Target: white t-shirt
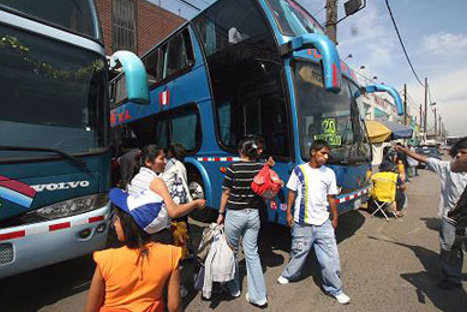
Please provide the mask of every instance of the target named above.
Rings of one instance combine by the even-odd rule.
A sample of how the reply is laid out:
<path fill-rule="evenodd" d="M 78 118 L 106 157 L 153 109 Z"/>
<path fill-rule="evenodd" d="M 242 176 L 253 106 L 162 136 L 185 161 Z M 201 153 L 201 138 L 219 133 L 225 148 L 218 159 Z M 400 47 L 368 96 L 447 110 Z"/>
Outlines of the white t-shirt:
<path fill-rule="evenodd" d="M 329 219 L 329 213 L 328 208 L 329 204 L 327 198 L 328 195 L 337 195 L 338 191 L 336 181 L 336 177 L 334 171 L 324 165 L 318 168 L 311 168 L 308 163 L 296 166 L 291 175 L 287 184 L 287 188 L 298 193 L 295 200 L 294 209 L 294 222 L 299 223 L 303 223 L 315 225 L 321 225 Z"/>
<path fill-rule="evenodd" d="M 438 216 L 452 222 L 452 220 L 447 217 L 447 213 L 454 208 L 458 201 L 467 184 L 467 173 L 455 173 L 451 171 L 451 162 L 447 161 L 442 161 L 435 158 L 427 158 L 426 162 L 427 168 L 434 172 L 440 177 L 441 187 L 441 194 L 438 209 Z"/>

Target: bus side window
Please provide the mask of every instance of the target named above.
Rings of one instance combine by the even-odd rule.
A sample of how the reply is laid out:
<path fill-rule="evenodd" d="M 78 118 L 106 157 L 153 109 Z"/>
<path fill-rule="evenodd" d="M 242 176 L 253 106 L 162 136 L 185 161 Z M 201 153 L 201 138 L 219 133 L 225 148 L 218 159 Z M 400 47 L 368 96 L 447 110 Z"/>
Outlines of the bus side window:
<path fill-rule="evenodd" d="M 166 149 L 169 147 L 169 127 L 168 118 L 165 114 L 158 117 L 160 118 L 156 118 L 155 123 L 154 143 L 160 147 Z"/>
<path fill-rule="evenodd" d="M 194 151 L 197 147 L 201 145 L 201 137 L 199 119 L 198 115 L 196 111 L 193 107 L 188 107 L 190 108 L 185 108 L 181 111 L 174 113 L 171 119 L 171 126 L 172 132 L 171 143 L 177 143 L 182 144 L 186 151 Z"/>
<path fill-rule="evenodd" d="M 159 73 L 158 67 L 160 63 L 159 61 L 160 55 L 160 50 L 159 48 L 149 53 L 144 60 L 144 64 L 146 69 L 148 80 L 148 85 L 151 86 L 155 84 L 159 81 L 161 80 Z"/>
<path fill-rule="evenodd" d="M 165 69 L 164 78 L 169 78 L 172 76 L 174 76 L 183 71 L 193 64 L 193 53 L 191 44 L 191 40 L 187 29 L 170 39 L 168 43 L 168 47 L 166 50 Z"/>
<path fill-rule="evenodd" d="M 270 122 L 274 120 L 280 123 L 278 131 L 286 136 L 288 131 L 282 131 L 282 126 L 287 124 L 287 116 L 261 116 L 267 113 L 260 104 L 264 100 L 274 99 L 275 105 L 281 106 L 281 113 L 285 114 L 286 108 L 282 79 L 281 64 L 282 60 L 275 44 L 274 36 L 256 1 L 232 1 L 217 1 L 193 20 L 193 25 L 199 36 L 207 60 L 217 120 L 216 125 L 217 137 L 222 148 L 231 152 L 236 152 L 237 141 L 246 135 L 251 134 L 262 135 L 262 131 L 269 131 L 273 135 L 273 130 L 266 129 L 264 122 Z M 273 139 L 270 145 L 282 155 L 289 155 L 289 148 L 288 143 L 282 144 L 280 140 L 288 142 L 287 137 L 279 140 Z M 286 146 L 279 149 L 279 145 Z"/>

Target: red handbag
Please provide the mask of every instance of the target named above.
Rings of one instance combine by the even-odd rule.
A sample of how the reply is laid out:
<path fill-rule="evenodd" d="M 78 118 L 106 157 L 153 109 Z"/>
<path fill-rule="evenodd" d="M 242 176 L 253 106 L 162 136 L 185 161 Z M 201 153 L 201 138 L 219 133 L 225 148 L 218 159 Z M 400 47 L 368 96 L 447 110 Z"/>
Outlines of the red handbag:
<path fill-rule="evenodd" d="M 254 178 L 251 184 L 251 189 L 252 187 L 253 192 L 265 199 L 273 199 L 279 192 L 283 184 L 277 173 L 273 170 L 266 164 L 265 164 L 258 174 Z"/>

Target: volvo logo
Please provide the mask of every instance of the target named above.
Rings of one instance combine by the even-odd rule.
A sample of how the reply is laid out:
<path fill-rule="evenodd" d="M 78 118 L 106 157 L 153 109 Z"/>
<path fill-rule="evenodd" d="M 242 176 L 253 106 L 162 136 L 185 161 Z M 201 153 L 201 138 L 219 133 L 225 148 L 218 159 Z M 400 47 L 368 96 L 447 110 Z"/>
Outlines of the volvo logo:
<path fill-rule="evenodd" d="M 88 187 L 90 184 L 90 182 L 86 180 L 82 180 L 84 181 L 74 181 L 66 182 L 52 183 L 46 184 L 32 185 L 31 187 L 35 189 L 37 192 L 48 191 L 53 191 L 64 190 L 69 189 L 84 188 Z"/>

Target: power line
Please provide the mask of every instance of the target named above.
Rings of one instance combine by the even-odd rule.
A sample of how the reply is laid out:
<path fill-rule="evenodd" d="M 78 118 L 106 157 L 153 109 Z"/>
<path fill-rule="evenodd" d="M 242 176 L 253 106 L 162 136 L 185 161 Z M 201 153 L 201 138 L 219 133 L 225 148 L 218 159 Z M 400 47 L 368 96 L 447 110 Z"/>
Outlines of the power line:
<path fill-rule="evenodd" d="M 374 82 L 374 79 L 371 79 L 361 73 L 357 71 L 355 71 L 356 73 L 357 74 L 364 78 L 365 79 L 370 82 Z"/>
<path fill-rule="evenodd" d="M 183 4 L 184 5 L 189 7 L 197 11 L 201 11 L 202 10 L 198 7 L 192 4 L 185 0 L 177 0 L 178 2 Z"/>
<path fill-rule="evenodd" d="M 421 81 L 415 70 L 409 57 L 406 49 L 403 42 L 398 28 L 395 20 L 392 13 L 388 0 L 385 0 L 386 6 L 388 10 L 398 38 L 401 45 L 404 53 L 412 71 L 415 77 L 419 83 L 422 87 L 425 87 L 423 83 Z"/>
<path fill-rule="evenodd" d="M 323 7 L 317 11 L 316 12 L 311 14 L 314 18 L 316 16 L 326 9 L 326 7 L 325 7 Z"/>

